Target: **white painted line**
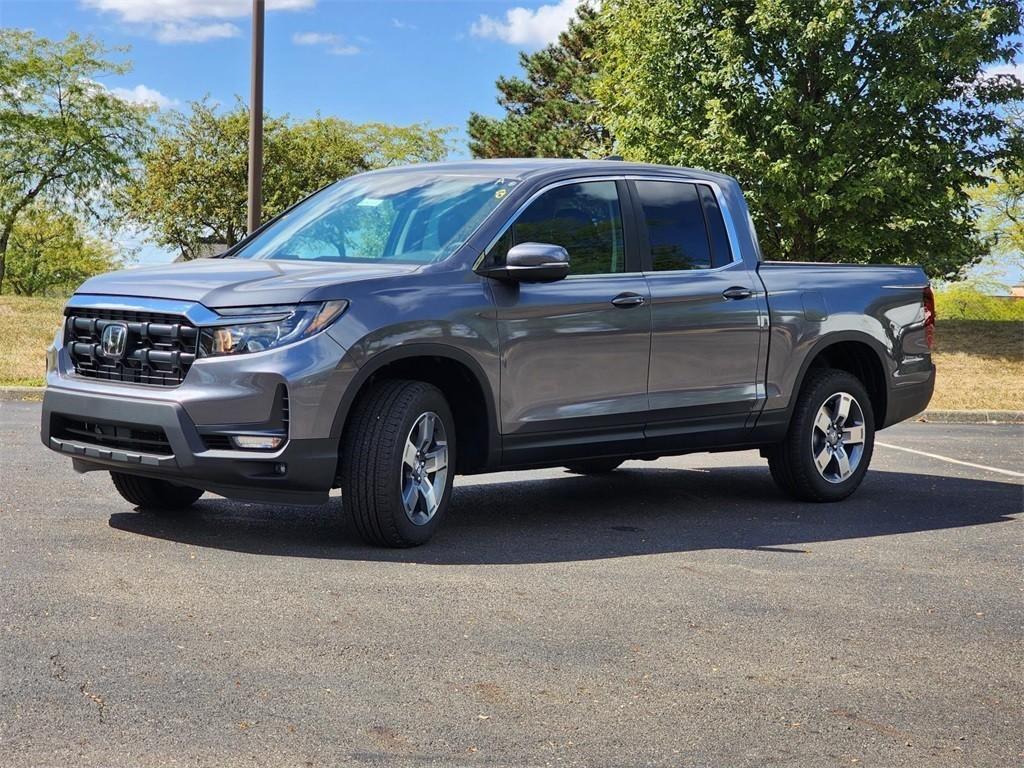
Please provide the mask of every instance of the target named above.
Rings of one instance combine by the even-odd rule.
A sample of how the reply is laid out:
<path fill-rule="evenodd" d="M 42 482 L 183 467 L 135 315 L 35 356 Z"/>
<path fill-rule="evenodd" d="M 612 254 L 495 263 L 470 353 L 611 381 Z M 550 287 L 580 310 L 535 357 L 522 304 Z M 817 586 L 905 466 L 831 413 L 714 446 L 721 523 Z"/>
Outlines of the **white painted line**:
<path fill-rule="evenodd" d="M 891 449 L 898 450 L 968 467 L 1015 477 L 1024 478 L 1024 472 L 1020 472 L 993 467 L 964 461 L 940 455 L 895 445 L 882 442 L 876 440 L 875 445 Z"/>

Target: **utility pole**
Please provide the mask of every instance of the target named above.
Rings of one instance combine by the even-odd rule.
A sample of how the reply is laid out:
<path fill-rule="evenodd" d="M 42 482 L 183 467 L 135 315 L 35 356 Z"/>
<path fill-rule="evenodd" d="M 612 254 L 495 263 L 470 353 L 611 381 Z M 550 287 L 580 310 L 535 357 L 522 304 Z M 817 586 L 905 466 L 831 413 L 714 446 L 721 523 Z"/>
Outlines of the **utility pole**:
<path fill-rule="evenodd" d="M 263 158 L 263 93 L 265 0 L 252 0 L 252 45 L 250 111 L 248 179 L 248 204 L 247 229 L 250 234 L 259 227 L 261 222 Z"/>

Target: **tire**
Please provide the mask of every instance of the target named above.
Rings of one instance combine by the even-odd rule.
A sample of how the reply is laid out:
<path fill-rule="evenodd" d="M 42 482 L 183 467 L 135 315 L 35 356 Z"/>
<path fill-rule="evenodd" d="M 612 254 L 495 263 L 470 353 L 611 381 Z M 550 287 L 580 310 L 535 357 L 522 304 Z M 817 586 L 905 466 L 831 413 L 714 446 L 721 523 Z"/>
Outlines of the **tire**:
<path fill-rule="evenodd" d="M 617 468 L 623 463 L 624 459 L 620 458 L 603 458 L 601 459 L 595 459 L 585 460 L 568 464 L 565 467 L 568 472 L 581 475 L 596 475 L 609 474 Z"/>
<path fill-rule="evenodd" d="M 873 411 L 867 391 L 858 378 L 844 371 L 835 369 L 814 369 L 808 374 L 797 400 L 786 438 L 766 452 L 773 481 L 787 494 L 799 500 L 817 502 L 834 502 L 848 497 L 859 487 L 869 466 L 873 451 L 875 424 Z M 853 402 L 843 403 L 847 395 Z M 847 417 L 841 417 L 845 405 Z"/>
<path fill-rule="evenodd" d="M 356 406 L 342 440 L 341 473 L 344 506 L 352 516 L 359 536 L 369 544 L 390 547 L 413 547 L 427 542 L 444 518 L 449 505 L 456 462 L 455 423 L 449 406 L 440 390 L 424 382 L 405 380 L 385 380 L 375 384 Z"/>
<path fill-rule="evenodd" d="M 162 480 L 143 477 L 112 471 L 110 475 L 116 489 L 123 498 L 134 506 L 146 511 L 165 512 L 181 511 L 190 507 L 203 495 L 204 490 L 175 484 Z"/>

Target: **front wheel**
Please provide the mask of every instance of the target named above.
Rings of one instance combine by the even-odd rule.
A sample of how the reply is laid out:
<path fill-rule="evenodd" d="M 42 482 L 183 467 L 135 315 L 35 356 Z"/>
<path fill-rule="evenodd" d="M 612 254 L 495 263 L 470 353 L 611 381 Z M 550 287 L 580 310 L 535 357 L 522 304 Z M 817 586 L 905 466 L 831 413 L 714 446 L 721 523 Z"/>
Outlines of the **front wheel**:
<path fill-rule="evenodd" d="M 782 490 L 799 500 L 821 502 L 837 501 L 846 498 L 858 488 L 867 470 L 872 456 L 874 439 L 874 415 L 868 394 L 860 380 L 845 371 L 833 369 L 818 369 L 810 372 L 799 395 L 786 439 L 766 452 L 772 477 Z"/>
<path fill-rule="evenodd" d="M 186 486 L 178 485 L 162 480 L 132 475 L 111 470 L 110 475 L 116 489 L 122 497 L 132 505 L 145 511 L 164 512 L 174 512 L 183 510 L 189 507 L 203 495 L 203 490 Z"/>
<path fill-rule="evenodd" d="M 408 380 L 385 380 L 375 384 L 359 402 L 345 432 L 342 445 L 341 474 L 344 506 L 352 515 L 358 533 L 367 543 L 392 547 L 408 547 L 422 544 L 430 538 L 446 513 L 451 493 L 455 463 L 455 427 L 450 408 L 441 391 L 428 383 Z"/>

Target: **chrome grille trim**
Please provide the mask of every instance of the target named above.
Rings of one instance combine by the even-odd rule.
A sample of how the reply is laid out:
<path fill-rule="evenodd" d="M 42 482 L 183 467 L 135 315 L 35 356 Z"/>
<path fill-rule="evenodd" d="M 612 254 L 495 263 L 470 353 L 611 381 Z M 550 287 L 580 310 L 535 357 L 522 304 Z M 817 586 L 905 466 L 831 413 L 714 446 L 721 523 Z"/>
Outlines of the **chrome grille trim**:
<path fill-rule="evenodd" d="M 65 310 L 64 345 L 74 365 L 76 374 L 84 377 L 126 383 L 171 387 L 180 385 L 196 359 L 199 331 L 185 316 L 121 308 L 73 306 L 69 303 Z M 104 356 L 101 349 L 101 336 L 105 328 L 112 324 L 124 325 L 128 332 L 124 356 L 114 359 Z"/>

